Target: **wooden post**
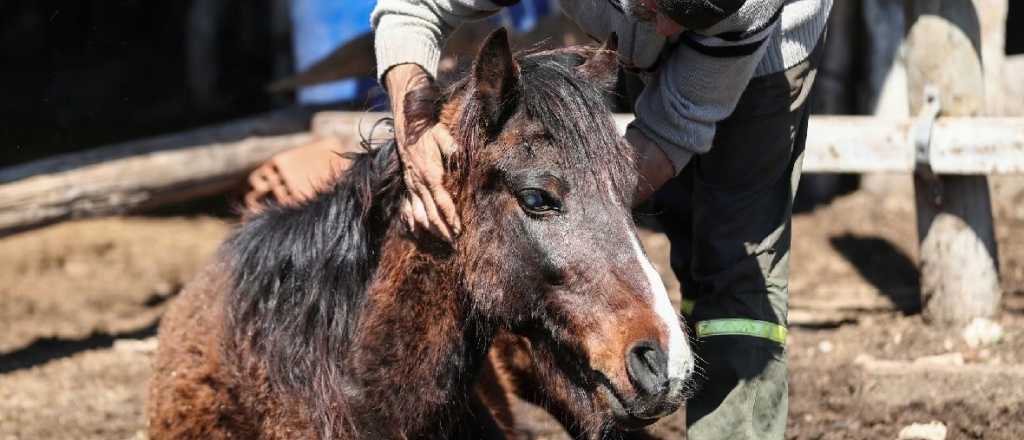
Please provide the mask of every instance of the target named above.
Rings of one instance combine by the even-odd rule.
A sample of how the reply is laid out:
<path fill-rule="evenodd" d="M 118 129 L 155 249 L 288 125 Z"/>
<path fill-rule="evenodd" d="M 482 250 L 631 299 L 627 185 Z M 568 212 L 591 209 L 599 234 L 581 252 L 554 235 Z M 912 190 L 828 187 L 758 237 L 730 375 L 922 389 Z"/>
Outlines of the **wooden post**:
<path fill-rule="evenodd" d="M 992 317 L 998 309 L 1001 293 L 998 277 L 998 261 L 988 183 L 986 176 L 942 176 L 929 178 L 926 173 L 916 173 L 915 180 L 918 224 L 923 312 L 925 319 L 936 324 L 962 324 L 978 317 Z M 934 86 L 940 91 L 942 116 L 977 116 L 985 110 L 985 89 L 981 47 L 979 17 L 971 0 L 913 0 L 906 3 L 908 30 L 905 49 L 909 101 L 912 114 L 920 113 L 923 105 L 925 86 Z"/>
<path fill-rule="evenodd" d="M 981 45 L 985 85 L 986 113 L 990 115 L 1006 116 L 1007 102 L 1006 84 L 1004 83 L 1006 59 L 1006 32 L 1008 8 L 1008 0 L 975 0 L 976 9 L 979 13 Z"/>

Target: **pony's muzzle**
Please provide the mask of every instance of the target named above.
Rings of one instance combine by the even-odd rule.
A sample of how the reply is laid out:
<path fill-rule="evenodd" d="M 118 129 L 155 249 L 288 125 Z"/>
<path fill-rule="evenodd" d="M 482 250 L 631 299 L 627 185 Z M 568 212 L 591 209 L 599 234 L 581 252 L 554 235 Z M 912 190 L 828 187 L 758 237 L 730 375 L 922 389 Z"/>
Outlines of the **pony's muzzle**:
<path fill-rule="evenodd" d="M 626 360 L 629 379 L 640 395 L 649 396 L 660 394 L 668 383 L 668 358 L 665 351 L 650 341 L 642 341 L 634 344 L 630 349 Z"/>
<path fill-rule="evenodd" d="M 652 421 L 665 416 L 677 410 L 683 404 L 685 383 L 681 378 L 670 378 L 668 373 L 669 363 L 668 355 L 658 344 L 648 341 L 642 341 L 633 345 L 627 357 L 627 371 L 630 380 L 637 391 L 637 397 L 626 409 L 630 416 L 640 420 Z"/>

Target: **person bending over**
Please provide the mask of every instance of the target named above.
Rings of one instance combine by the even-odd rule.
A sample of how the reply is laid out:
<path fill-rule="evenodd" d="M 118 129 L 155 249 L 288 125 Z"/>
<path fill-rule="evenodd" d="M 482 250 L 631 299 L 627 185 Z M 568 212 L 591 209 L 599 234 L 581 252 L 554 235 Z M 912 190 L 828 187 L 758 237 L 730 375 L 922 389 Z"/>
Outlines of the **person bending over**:
<path fill-rule="evenodd" d="M 783 439 L 788 409 L 788 388 L 785 349 L 792 205 L 799 178 L 809 113 L 808 96 L 820 58 L 832 0 L 561 0 L 564 13 L 598 41 L 617 34 L 619 59 L 625 71 L 640 78 L 645 87 L 631 96 L 636 118 L 628 127 L 625 138 L 636 150 L 640 175 L 636 203 L 652 197 L 658 219 L 671 242 L 671 264 L 684 292 L 683 311 L 698 340 L 695 346 L 706 380 L 688 404 L 686 415 L 689 439 Z M 411 230 L 430 233 L 449 241 L 457 239 L 461 226 L 451 195 L 443 188 L 443 154 L 455 144 L 445 125 L 435 124 L 413 142 L 404 142 L 405 122 L 402 110 L 406 94 L 433 83 L 445 38 L 463 22 L 488 17 L 516 0 L 380 0 L 372 14 L 379 79 L 389 93 L 408 193 L 400 215 Z M 340 148 L 327 141 L 277 157 L 252 174 L 251 203 L 270 195 L 287 204 L 306 198 L 334 171 L 344 166 L 331 151 Z"/>

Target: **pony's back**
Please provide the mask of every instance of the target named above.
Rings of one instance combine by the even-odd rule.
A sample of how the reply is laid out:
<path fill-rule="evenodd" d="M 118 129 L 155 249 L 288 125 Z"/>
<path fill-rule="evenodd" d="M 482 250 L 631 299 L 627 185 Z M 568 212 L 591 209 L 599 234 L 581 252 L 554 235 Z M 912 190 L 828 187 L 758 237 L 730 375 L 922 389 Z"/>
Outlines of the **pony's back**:
<path fill-rule="evenodd" d="M 318 434 L 308 431 L 312 425 L 298 405 L 282 402 L 279 387 L 298 389 L 294 383 L 274 383 L 269 378 L 307 378 L 326 373 L 329 352 L 345 343 L 352 317 L 360 305 L 367 280 L 377 264 L 373 246 L 379 244 L 384 218 L 389 214 L 397 167 L 394 141 L 356 156 L 349 171 L 332 189 L 300 207 L 271 207 L 242 226 L 221 248 L 214 260 L 182 290 L 162 319 L 147 405 L 150 435 L 152 439 L 209 438 L 315 438 Z M 294 358 L 324 358 L 324 364 L 294 363 Z M 319 353 L 298 353 L 302 349 Z"/>
<path fill-rule="evenodd" d="M 337 355 L 345 352 L 365 297 L 365 290 L 377 266 L 379 249 L 393 212 L 400 178 L 396 144 L 390 141 L 356 156 L 352 165 L 332 188 L 299 207 L 272 207 L 251 220 L 224 244 L 223 255 L 229 266 L 231 277 L 226 300 L 228 342 L 253 351 L 270 369 L 276 385 L 298 393 L 308 389 L 308 378 L 329 376 L 337 379 Z M 296 363 L 296 358 L 313 361 Z"/>

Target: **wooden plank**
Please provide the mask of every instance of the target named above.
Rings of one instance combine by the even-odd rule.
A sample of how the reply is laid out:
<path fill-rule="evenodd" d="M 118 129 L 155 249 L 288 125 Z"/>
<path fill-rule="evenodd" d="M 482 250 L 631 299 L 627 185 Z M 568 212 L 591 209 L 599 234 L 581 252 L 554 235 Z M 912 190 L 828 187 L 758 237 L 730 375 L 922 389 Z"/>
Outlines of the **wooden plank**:
<path fill-rule="evenodd" d="M 91 217 L 134 212 L 193 198 L 223 192 L 237 186 L 249 171 L 276 153 L 308 142 L 312 136 L 307 132 L 312 109 L 291 109 L 181 133 L 125 143 L 79 153 L 64 155 L 20 165 L 0 170 L 0 235 L 71 218 Z"/>
<path fill-rule="evenodd" d="M 809 123 L 807 143 L 803 165 L 804 172 L 842 172 L 857 173 L 880 172 L 908 173 L 914 170 L 913 144 L 911 134 L 913 121 L 909 119 L 886 119 L 867 116 L 812 116 Z M 943 117 L 938 119 L 933 130 L 931 157 L 932 167 L 939 174 L 974 175 L 1001 174 L 1024 174 L 1024 118 L 980 117 Z M 633 115 L 621 114 L 616 116 L 616 122 L 622 132 L 631 120 Z"/>
<path fill-rule="evenodd" d="M 808 134 L 804 155 L 803 168 L 804 173 L 819 172 L 844 173 L 842 172 L 908 172 L 914 169 L 913 149 L 909 141 L 909 134 L 913 123 L 908 120 L 894 120 L 864 117 L 827 116 L 829 117 L 814 117 L 809 121 Z"/>
<path fill-rule="evenodd" d="M 804 172 L 829 172 L 872 173 L 879 172 L 908 173 L 914 170 L 914 162 L 911 119 L 889 119 L 866 116 L 811 116 L 809 124 L 807 145 L 803 165 Z M 934 126 L 932 141 L 932 167 L 938 174 L 971 175 L 1004 174 L 1024 174 L 1024 118 L 1012 117 L 940 117 Z M 353 127 L 357 120 L 372 121 L 388 115 L 383 113 L 345 112 L 322 112 L 317 115 L 318 124 L 325 126 Z M 624 133 L 627 126 L 635 117 L 631 114 L 616 114 L 614 118 L 619 131 Z"/>
<path fill-rule="evenodd" d="M 912 119 L 890 119 L 867 116 L 811 116 L 803 166 L 804 172 L 829 172 L 874 173 L 879 172 L 908 173 L 914 170 Z M 932 141 L 932 167 L 938 174 L 971 175 L 1004 174 L 1024 174 L 1024 117 L 940 117 L 934 126 Z M 386 113 L 330 111 L 318 113 L 312 124 L 318 133 L 346 136 L 357 136 L 355 129 L 366 135 L 373 122 L 390 115 Z M 617 114 L 613 117 L 620 132 L 624 133 L 627 125 L 635 118 L 632 114 Z"/>
<path fill-rule="evenodd" d="M 976 174 L 980 175 L 1003 174 L 1024 174 L 1024 118 L 978 118 L 939 118 L 933 131 L 931 164 L 934 170 L 941 174 Z"/>
<path fill-rule="evenodd" d="M 913 124 L 911 120 L 896 120 L 867 117 L 811 117 L 804 161 L 804 172 L 912 172 L 915 167 L 911 132 Z M 931 148 L 931 162 L 933 170 L 939 174 L 965 175 L 1024 174 L 1024 118 L 1011 118 L 951 117 L 938 119 L 933 129 Z"/>
<path fill-rule="evenodd" d="M 129 142 L 79 153 L 59 156 L 0 170 L 0 234 L 64 219 L 133 212 L 227 190 L 239 184 L 247 172 L 277 152 L 299 145 L 312 138 L 308 133 L 282 134 L 306 129 L 312 110 L 290 110 L 166 136 Z M 812 116 L 804 163 L 805 172 L 910 172 L 913 168 L 912 149 L 909 141 L 911 121 L 847 116 Z M 940 118 L 935 129 L 933 152 L 934 168 L 941 173 L 966 174 L 1024 174 L 1024 118 Z M 388 115 L 382 113 L 360 112 L 321 112 L 312 120 L 313 131 L 318 135 L 333 135 L 355 142 L 361 135 L 368 135 L 373 122 Z M 632 119 L 632 115 L 621 114 L 614 117 L 621 131 Z"/>

